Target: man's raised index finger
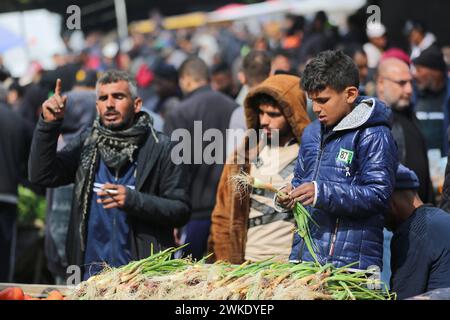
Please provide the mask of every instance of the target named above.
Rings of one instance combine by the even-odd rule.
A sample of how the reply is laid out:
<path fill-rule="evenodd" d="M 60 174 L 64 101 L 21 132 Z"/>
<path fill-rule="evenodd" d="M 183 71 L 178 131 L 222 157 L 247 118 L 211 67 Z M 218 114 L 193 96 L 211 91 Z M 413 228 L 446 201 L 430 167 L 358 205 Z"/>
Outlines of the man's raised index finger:
<path fill-rule="evenodd" d="M 55 95 L 56 95 L 60 96 L 61 94 L 61 79 L 58 78 L 56 82 L 55 91 Z"/>

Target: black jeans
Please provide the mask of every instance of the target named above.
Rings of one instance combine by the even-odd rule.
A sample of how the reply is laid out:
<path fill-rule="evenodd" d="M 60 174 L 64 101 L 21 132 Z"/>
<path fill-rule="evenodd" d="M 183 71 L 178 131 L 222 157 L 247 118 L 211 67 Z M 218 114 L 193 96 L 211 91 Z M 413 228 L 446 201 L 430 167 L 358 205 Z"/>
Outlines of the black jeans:
<path fill-rule="evenodd" d="M 0 202 L 0 282 L 11 282 L 14 270 L 15 250 L 16 227 L 17 211 L 17 205 L 13 204 L 6 203 Z"/>

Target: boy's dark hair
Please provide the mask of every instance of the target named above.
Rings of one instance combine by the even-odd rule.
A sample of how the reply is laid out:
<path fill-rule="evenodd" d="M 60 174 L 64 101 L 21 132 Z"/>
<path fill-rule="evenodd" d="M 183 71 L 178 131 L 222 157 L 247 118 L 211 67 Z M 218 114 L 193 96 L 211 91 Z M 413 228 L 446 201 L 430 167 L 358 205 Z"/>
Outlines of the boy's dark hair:
<path fill-rule="evenodd" d="M 301 84 L 305 92 L 319 92 L 329 87 L 337 92 L 341 92 L 346 88 L 352 86 L 359 88 L 359 73 L 357 68 L 351 57 L 345 54 L 340 50 L 337 51 L 329 50 L 320 53 L 307 64 L 303 73 Z"/>

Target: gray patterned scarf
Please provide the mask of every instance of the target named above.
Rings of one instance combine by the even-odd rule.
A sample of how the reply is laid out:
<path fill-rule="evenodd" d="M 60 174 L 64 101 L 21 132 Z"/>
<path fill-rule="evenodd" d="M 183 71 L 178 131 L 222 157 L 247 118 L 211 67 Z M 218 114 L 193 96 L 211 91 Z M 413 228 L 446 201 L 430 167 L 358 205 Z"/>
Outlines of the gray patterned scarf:
<path fill-rule="evenodd" d="M 96 136 L 96 144 L 101 157 L 108 167 L 118 170 L 129 161 L 132 162 L 134 152 L 139 146 L 144 139 L 145 135 L 148 131 L 151 124 L 151 120 L 148 114 L 143 112 L 141 112 L 136 115 L 136 119 L 134 125 L 127 129 L 114 131 L 106 128 L 100 124 L 99 118 L 96 119 L 93 125 L 93 136 Z"/>

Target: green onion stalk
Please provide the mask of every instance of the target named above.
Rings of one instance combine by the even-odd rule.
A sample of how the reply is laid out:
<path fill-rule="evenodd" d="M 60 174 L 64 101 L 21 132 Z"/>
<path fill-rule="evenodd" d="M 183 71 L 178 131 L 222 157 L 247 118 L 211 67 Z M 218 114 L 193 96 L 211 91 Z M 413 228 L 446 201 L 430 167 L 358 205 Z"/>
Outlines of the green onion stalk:
<path fill-rule="evenodd" d="M 317 247 L 312 238 L 310 230 L 309 223 L 312 222 L 317 225 L 317 224 L 312 218 L 310 214 L 300 202 L 296 202 L 293 211 L 297 226 L 297 232 L 306 244 L 308 250 L 315 262 L 320 265 L 319 261 L 315 252 L 318 250 Z M 230 178 L 234 186 L 236 192 L 242 196 L 246 194 L 249 190 L 249 188 L 262 189 L 273 192 L 282 197 L 287 195 L 283 192 L 275 188 L 272 184 L 263 182 L 259 179 L 255 178 L 244 172 L 243 172 Z"/>
<path fill-rule="evenodd" d="M 127 282 L 139 275 L 158 275 L 171 273 L 183 270 L 193 263 L 190 259 L 172 259 L 173 254 L 187 245 L 186 244 L 177 248 L 169 248 L 153 255 L 153 246 L 151 249 L 151 255 L 147 258 L 137 261 L 132 262 L 122 267 L 118 268 L 122 275 L 121 278 L 121 282 Z"/>

